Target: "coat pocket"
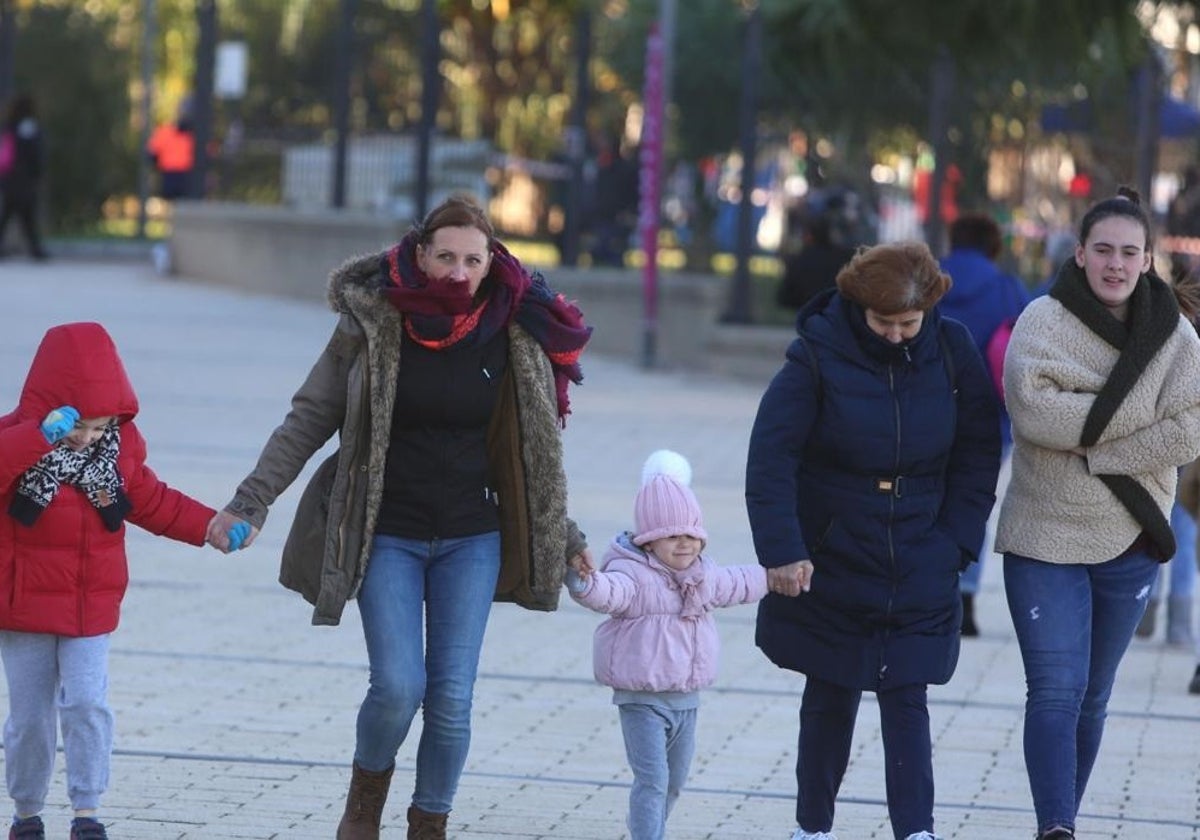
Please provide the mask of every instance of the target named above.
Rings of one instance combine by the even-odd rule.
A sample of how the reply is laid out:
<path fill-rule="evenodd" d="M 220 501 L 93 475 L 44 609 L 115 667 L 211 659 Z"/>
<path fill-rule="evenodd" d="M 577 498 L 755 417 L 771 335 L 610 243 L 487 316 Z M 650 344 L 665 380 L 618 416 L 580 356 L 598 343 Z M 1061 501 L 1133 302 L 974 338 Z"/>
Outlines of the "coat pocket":
<path fill-rule="evenodd" d="M 331 494 L 336 479 L 339 456 L 336 452 L 326 459 L 313 474 L 298 503 L 295 517 L 283 550 L 279 579 L 281 585 L 302 595 L 308 603 L 315 605 L 320 592 L 327 541 Z"/>

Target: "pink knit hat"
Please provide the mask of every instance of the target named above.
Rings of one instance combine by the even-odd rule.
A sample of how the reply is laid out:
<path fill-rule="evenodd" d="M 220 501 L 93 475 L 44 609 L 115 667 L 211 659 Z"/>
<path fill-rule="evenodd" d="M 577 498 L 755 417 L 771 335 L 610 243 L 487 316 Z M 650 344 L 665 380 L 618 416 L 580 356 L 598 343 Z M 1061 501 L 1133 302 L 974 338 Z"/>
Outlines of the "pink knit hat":
<path fill-rule="evenodd" d="M 663 537 L 686 535 L 707 541 L 708 536 L 703 524 L 701 508 L 689 485 L 692 473 L 689 462 L 681 455 L 669 450 L 658 450 L 650 455 L 643 467 L 641 485 L 634 504 L 635 531 L 633 541 L 637 547 Z"/>

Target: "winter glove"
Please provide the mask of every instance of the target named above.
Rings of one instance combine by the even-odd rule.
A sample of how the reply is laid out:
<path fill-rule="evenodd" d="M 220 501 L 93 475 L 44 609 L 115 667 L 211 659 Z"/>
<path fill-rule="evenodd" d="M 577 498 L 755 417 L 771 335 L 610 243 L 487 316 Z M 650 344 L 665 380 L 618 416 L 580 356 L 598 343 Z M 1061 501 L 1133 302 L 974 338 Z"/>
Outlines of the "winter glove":
<path fill-rule="evenodd" d="M 239 550 L 250 533 L 251 527 L 247 522 L 238 522 L 230 528 L 227 534 L 229 542 L 229 550 L 230 552 Z"/>
<path fill-rule="evenodd" d="M 62 406 L 49 412 L 41 424 L 41 430 L 48 443 L 55 444 L 71 432 L 80 416 L 78 411 L 74 407 L 68 406 Z"/>

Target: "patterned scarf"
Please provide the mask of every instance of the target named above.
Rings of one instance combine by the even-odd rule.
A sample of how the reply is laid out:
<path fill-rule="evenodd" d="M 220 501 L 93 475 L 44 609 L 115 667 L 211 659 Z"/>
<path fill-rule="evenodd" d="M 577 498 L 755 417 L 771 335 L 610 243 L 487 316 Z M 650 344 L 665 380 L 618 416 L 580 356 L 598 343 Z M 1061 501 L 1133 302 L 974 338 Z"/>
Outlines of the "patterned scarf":
<path fill-rule="evenodd" d="M 120 445 L 120 433 L 116 423 L 109 423 L 98 441 L 78 452 L 61 442 L 23 474 L 9 508 L 9 514 L 25 526 L 32 526 L 57 494 L 62 484 L 73 484 L 81 489 L 98 512 L 107 530 L 113 532 L 118 531 L 131 506 L 123 490 L 123 480 L 117 468 L 117 461 Z"/>
<path fill-rule="evenodd" d="M 579 384 L 583 379 L 578 359 L 593 329 L 585 325 L 579 308 L 551 289 L 538 271 L 531 274 L 499 241 L 492 244 L 490 270 L 474 299 L 467 293 L 465 284 L 433 283 L 417 266 L 415 257 L 418 232 L 413 231 L 383 256 L 381 269 L 387 284 L 383 291 L 393 306 L 403 314 L 405 331 L 411 338 L 427 348 L 438 350 L 457 345 L 482 346 L 515 319 L 539 344 L 550 361 L 554 372 L 559 423 L 563 423 L 570 412 L 567 391 L 569 381 Z"/>

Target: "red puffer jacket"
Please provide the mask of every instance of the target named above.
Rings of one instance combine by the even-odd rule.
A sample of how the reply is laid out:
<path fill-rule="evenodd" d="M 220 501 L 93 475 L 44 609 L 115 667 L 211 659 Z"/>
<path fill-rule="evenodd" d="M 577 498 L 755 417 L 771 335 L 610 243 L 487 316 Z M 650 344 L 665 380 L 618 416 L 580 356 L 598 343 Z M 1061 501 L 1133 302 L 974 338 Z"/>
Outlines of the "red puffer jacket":
<path fill-rule="evenodd" d="M 39 427 L 49 410 L 65 405 L 75 406 L 83 420 L 114 415 L 120 421 L 120 449 L 117 464 L 131 508 L 125 519 L 153 533 L 196 545 L 203 545 L 207 525 L 215 511 L 163 483 L 145 464 L 146 443 L 132 421 L 138 410 L 137 399 L 111 338 L 99 323 L 73 323 L 50 328 L 38 348 L 15 412 L 0 418 L 0 629 L 86 637 L 111 632 L 117 626 L 120 606 L 128 581 L 124 526 L 110 533 L 85 494 L 75 485 L 63 484 L 47 507 L 30 527 L 21 524 L 7 512 L 24 472 L 51 450 Z"/>

